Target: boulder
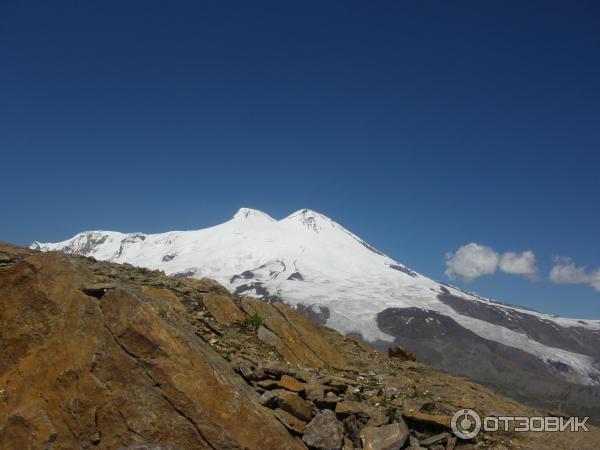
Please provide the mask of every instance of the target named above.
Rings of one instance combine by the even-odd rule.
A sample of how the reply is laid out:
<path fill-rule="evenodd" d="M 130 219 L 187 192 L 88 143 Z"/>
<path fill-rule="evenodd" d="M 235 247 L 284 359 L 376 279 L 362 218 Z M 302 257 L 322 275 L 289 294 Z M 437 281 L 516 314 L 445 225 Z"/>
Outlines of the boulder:
<path fill-rule="evenodd" d="M 388 356 L 391 358 L 397 358 L 404 361 L 416 361 L 415 355 L 411 352 L 399 346 L 390 346 L 388 349 Z"/>
<path fill-rule="evenodd" d="M 404 421 L 378 427 L 365 427 L 361 430 L 360 434 L 363 450 L 398 450 L 403 447 L 407 440 L 409 435 L 409 429 Z"/>
<path fill-rule="evenodd" d="M 338 420 L 333 412 L 329 410 L 325 410 L 316 415 L 308 424 L 304 430 L 304 434 L 302 439 L 310 448 L 320 450 L 338 450 L 342 447 L 343 439 L 343 424 Z"/>

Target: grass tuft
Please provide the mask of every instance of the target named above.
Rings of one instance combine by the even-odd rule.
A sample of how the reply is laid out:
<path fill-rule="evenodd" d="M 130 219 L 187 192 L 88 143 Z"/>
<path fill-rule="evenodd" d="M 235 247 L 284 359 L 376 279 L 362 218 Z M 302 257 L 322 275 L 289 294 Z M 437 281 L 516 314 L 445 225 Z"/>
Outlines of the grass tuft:
<path fill-rule="evenodd" d="M 264 322 L 264 318 L 257 313 L 254 313 L 254 314 L 244 319 L 241 323 L 243 327 L 256 332 Z"/>

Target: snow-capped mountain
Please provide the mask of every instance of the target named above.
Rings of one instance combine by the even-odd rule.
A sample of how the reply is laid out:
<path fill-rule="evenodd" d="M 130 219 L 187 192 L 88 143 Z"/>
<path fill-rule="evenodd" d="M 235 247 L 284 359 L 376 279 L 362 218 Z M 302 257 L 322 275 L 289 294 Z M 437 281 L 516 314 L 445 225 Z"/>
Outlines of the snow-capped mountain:
<path fill-rule="evenodd" d="M 68 240 L 56 243 L 32 243 L 31 248 L 47 251 L 54 250 L 91 256 L 98 259 L 162 270 L 171 275 L 215 278 L 234 293 L 261 297 L 268 301 L 278 299 L 297 307 L 303 313 L 343 333 L 359 337 L 381 349 L 394 342 L 407 346 L 421 359 L 439 368 L 497 385 L 506 381 L 512 386 L 521 382 L 522 375 L 506 376 L 515 364 L 540 383 L 563 383 L 592 386 L 600 385 L 600 321 L 562 318 L 498 303 L 433 280 L 412 270 L 375 249 L 343 227 L 322 214 L 306 209 L 298 211 L 279 221 L 260 211 L 242 208 L 227 222 L 207 229 L 150 234 L 103 231 L 83 232 Z"/>

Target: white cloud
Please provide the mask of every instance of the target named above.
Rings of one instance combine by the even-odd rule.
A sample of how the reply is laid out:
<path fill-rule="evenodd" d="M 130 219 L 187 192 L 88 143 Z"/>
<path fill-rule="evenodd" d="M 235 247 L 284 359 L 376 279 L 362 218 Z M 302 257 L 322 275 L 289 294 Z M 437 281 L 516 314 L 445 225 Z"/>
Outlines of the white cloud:
<path fill-rule="evenodd" d="M 535 256 L 533 252 L 529 250 L 520 253 L 512 252 L 506 252 L 500 257 L 499 266 L 500 270 L 506 273 L 520 275 L 524 276 L 533 280 L 537 280 L 537 269 Z"/>
<path fill-rule="evenodd" d="M 451 279 L 457 276 L 462 277 L 465 281 L 469 282 L 474 280 L 480 276 L 493 274 L 496 270 L 498 265 L 499 259 L 498 253 L 493 250 L 492 248 L 475 243 L 470 243 L 461 247 L 455 252 L 451 252 L 446 255 L 446 264 L 447 268 L 445 274 Z"/>
<path fill-rule="evenodd" d="M 568 257 L 557 257 L 555 260 L 555 264 L 551 270 L 549 277 L 552 282 L 566 284 L 587 284 L 594 288 L 596 291 L 600 291 L 600 268 L 593 271 L 587 271 L 586 267 L 578 266 Z"/>
<path fill-rule="evenodd" d="M 525 276 L 533 280 L 537 278 L 537 269 L 535 255 L 532 251 L 527 250 L 520 253 L 512 252 L 508 252 L 500 254 L 490 247 L 475 243 L 470 243 L 460 247 L 455 252 L 451 252 L 446 255 L 446 269 L 445 274 L 450 278 L 461 277 L 465 282 L 470 282 L 483 275 L 490 275 L 495 273 L 497 268 L 506 273 Z"/>

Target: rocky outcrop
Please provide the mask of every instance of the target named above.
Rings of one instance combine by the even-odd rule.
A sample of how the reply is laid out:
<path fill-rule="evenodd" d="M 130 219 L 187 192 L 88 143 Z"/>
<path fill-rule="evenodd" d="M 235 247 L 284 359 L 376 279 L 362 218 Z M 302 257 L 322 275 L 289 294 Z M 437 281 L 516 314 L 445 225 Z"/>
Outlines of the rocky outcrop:
<path fill-rule="evenodd" d="M 2 324 L 0 355 L 0 449 L 26 449 L 59 448 L 64 449 L 97 448 L 112 449 L 144 442 L 165 443 L 184 449 L 217 448 L 280 448 L 299 449 L 303 447 L 268 410 L 260 405 L 256 394 L 209 345 L 197 336 L 185 319 L 179 307 L 160 297 L 124 286 L 109 290 L 99 298 L 85 293 L 83 287 L 94 282 L 94 275 L 82 264 L 60 254 L 41 254 L 32 256 L 0 272 L 0 320 Z"/>
<path fill-rule="evenodd" d="M 203 296 L 203 303 L 204 305 L 212 316 L 219 324 L 227 326 L 234 324 L 234 323 L 243 321 L 247 316 L 241 311 L 230 296 L 210 293 Z"/>
<path fill-rule="evenodd" d="M 348 368 L 349 364 L 324 335 L 322 328 L 307 319 L 299 313 L 280 303 L 270 304 L 251 298 L 244 298 L 241 302 L 241 307 L 247 314 L 260 316 L 263 321 L 262 327 L 259 331 L 259 337 L 266 343 L 276 348 L 286 359 L 294 364 L 315 367 L 333 367 L 341 369 Z"/>
<path fill-rule="evenodd" d="M 411 352 L 399 346 L 390 346 L 388 349 L 388 356 L 391 358 L 398 358 L 405 361 L 416 361 L 415 355 Z"/>

